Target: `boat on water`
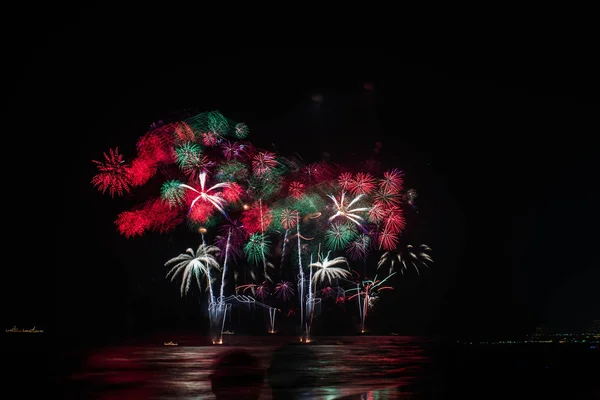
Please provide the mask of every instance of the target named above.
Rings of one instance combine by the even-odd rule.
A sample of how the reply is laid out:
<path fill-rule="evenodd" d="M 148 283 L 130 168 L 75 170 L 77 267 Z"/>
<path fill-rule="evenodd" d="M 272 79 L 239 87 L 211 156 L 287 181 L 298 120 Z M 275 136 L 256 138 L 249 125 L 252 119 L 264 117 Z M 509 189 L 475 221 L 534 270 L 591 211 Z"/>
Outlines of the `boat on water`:
<path fill-rule="evenodd" d="M 164 345 L 167 346 L 176 346 L 179 344 L 176 342 L 170 341 L 168 342 L 164 342 Z"/>

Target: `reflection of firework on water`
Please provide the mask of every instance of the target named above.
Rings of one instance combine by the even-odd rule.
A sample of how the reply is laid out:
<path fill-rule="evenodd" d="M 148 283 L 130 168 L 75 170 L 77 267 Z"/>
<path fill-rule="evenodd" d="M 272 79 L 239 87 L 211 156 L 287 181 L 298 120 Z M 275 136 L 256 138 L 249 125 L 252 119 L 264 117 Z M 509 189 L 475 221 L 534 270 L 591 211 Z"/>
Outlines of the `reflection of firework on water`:
<path fill-rule="evenodd" d="M 291 297 L 295 295 L 295 291 L 291 282 L 287 281 L 280 281 L 282 282 L 276 284 L 275 288 L 274 293 L 277 297 L 282 299 L 283 301 L 287 301 L 291 299 Z"/>
<path fill-rule="evenodd" d="M 424 244 L 420 244 L 419 246 L 415 247 L 411 245 L 407 245 L 403 250 L 395 253 L 391 252 L 385 252 L 381 257 L 377 265 L 377 269 L 389 263 L 389 272 L 392 273 L 397 262 L 400 267 L 400 271 L 403 275 L 410 265 L 416 270 L 417 274 L 420 274 L 419 267 L 429 267 L 428 263 L 433 263 L 433 259 L 429 253 L 433 250 L 428 246 Z"/>

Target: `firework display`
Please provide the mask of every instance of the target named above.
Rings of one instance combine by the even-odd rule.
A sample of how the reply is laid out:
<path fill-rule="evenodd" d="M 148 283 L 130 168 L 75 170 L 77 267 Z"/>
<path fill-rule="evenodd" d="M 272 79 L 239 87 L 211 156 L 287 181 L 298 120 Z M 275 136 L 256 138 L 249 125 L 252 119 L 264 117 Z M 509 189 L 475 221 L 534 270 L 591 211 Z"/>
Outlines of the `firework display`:
<path fill-rule="evenodd" d="M 432 262 L 429 246 L 404 244 L 401 237 L 406 228 L 405 213 L 415 208 L 416 189 L 404 189 L 403 172 L 393 167 L 377 175 L 371 167 L 367 172 L 323 161 L 306 164 L 257 147 L 247 140 L 251 130 L 245 124 L 229 120 L 216 110 L 182 120 L 152 125 L 151 130 L 138 139 L 135 156 L 129 159 L 115 147 L 104 154 L 104 161 L 93 160 L 99 170 L 90 182 L 99 190 L 113 197 L 153 193 L 152 197 L 140 198 L 135 207 L 120 213 L 115 221 L 118 231 L 128 239 L 151 232 L 169 233 L 181 226 L 199 235 L 199 248 L 187 250 L 166 262 L 167 278 L 180 281 L 181 295 L 185 295 L 197 286 L 199 293 L 208 293 L 208 309 L 215 342 L 220 343 L 226 315 L 233 305 L 261 306 L 268 310 L 269 332 L 276 332 L 276 316 L 298 318 L 304 340 L 309 341 L 310 327 L 320 311 L 320 304 L 330 297 L 337 303 L 357 298 L 362 332 L 367 312 L 383 289 L 392 290 L 391 281 L 396 264 L 403 275 L 411 266 L 416 271 Z M 381 253 L 377 269 L 387 271 L 386 279 L 355 278 L 369 256 Z M 155 190 L 137 190 L 141 185 Z M 231 293 L 226 293 L 228 285 L 234 288 Z"/>

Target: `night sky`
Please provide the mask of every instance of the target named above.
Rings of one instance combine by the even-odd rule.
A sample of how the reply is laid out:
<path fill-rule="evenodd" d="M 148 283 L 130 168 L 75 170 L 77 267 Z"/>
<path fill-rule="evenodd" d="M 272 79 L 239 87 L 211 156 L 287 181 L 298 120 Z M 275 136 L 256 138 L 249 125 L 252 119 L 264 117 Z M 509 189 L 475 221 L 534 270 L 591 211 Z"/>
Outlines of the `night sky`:
<path fill-rule="evenodd" d="M 61 336 L 120 336 L 162 330 L 193 329 L 194 306 L 179 298 L 178 286 L 165 280 L 164 261 L 197 244 L 198 237 L 183 226 L 170 235 L 150 234 L 142 238 L 126 239 L 117 233 L 114 218 L 133 204 L 130 199 L 111 199 L 90 185 L 96 166 L 91 162 L 116 145 L 127 156 L 133 156 L 136 139 L 146 132 L 151 123 L 179 113 L 218 110 L 228 118 L 248 124 L 253 144 L 287 155 L 300 154 L 304 159 L 318 161 L 328 152 L 332 161 L 355 164 L 372 154 L 378 140 L 383 146 L 379 156 L 385 165 L 406 170 L 407 186 L 417 188 L 419 213 L 410 216 L 406 241 L 431 245 L 435 264 L 422 277 L 408 276 L 399 281 L 397 291 L 373 319 L 387 329 L 408 334 L 497 335 L 521 337 L 540 323 L 563 329 L 579 329 L 592 319 L 600 319 L 597 290 L 600 274 L 596 249 L 598 218 L 597 80 L 589 80 L 591 67 L 509 59 L 450 62 L 442 57 L 404 64 L 394 49 L 315 49 L 210 47 L 200 37 L 196 51 L 165 39 L 159 43 L 136 33 L 124 35 L 122 22 L 107 34 L 99 33 L 100 16 L 83 13 L 61 24 L 48 26 L 47 34 L 14 46 L 18 59 L 9 85 L 4 134 L 12 143 L 4 149 L 6 215 L 4 283 L 5 327 L 35 325 Z M 318 93 L 323 102 L 313 101 Z"/>

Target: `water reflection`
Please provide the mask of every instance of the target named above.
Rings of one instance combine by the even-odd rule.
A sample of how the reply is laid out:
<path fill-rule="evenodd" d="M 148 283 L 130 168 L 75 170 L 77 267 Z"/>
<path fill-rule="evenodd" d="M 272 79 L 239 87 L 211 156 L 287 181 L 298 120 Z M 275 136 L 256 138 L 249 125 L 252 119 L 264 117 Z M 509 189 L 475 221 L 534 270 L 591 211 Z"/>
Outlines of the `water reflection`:
<path fill-rule="evenodd" d="M 110 399 L 213 399 L 209 378 L 212 363 L 219 353 L 234 346 L 246 349 L 258 358 L 265 369 L 269 368 L 274 350 L 297 338 L 273 337 L 249 337 L 231 336 L 227 346 L 171 346 L 115 347 L 99 349 L 85 358 L 85 362 L 78 372 L 65 376 L 63 380 L 63 398 Z M 305 398 L 330 400 L 344 397 L 353 398 L 401 398 L 402 387 L 411 385 L 423 373 L 422 369 L 428 361 L 424 351 L 425 343 L 417 338 L 395 337 L 339 337 L 319 338 L 316 344 L 296 344 L 300 348 L 309 348 L 317 356 L 305 356 L 310 367 L 306 370 L 316 379 L 305 384 L 299 394 Z M 266 380 L 260 398 L 273 399 Z M 378 389 L 368 396 L 359 394 Z"/>

